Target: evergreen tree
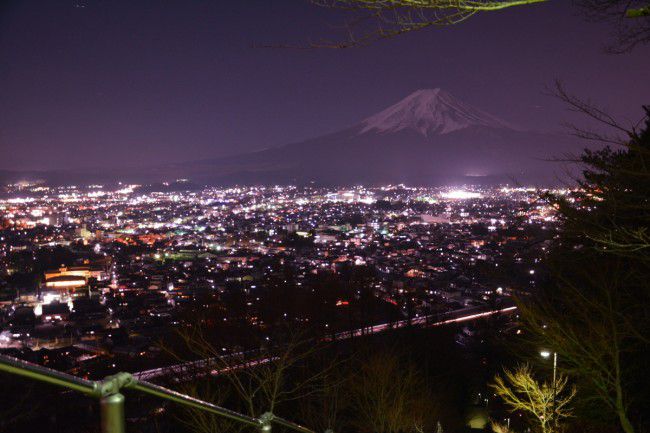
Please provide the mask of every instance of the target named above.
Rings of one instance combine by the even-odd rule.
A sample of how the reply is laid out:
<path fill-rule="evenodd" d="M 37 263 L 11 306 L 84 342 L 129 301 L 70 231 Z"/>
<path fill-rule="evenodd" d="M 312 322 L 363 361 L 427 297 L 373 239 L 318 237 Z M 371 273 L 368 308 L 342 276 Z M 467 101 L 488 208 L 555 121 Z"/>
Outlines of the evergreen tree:
<path fill-rule="evenodd" d="M 646 108 L 647 117 L 643 131 L 629 131 L 628 140 L 617 148 L 607 147 L 598 151 L 585 150 L 579 161 L 585 168 L 577 191 L 569 195 L 548 197 L 557 208 L 562 230 L 547 261 L 551 271 L 549 280 L 530 298 L 519 300 L 524 319 L 538 342 L 559 353 L 562 367 L 579 382 L 580 396 L 585 408 L 596 409 L 590 413 L 608 420 L 615 419 L 626 433 L 646 430 L 649 424 L 645 411 L 650 405 L 646 367 L 649 361 L 650 308 L 650 110 Z"/>

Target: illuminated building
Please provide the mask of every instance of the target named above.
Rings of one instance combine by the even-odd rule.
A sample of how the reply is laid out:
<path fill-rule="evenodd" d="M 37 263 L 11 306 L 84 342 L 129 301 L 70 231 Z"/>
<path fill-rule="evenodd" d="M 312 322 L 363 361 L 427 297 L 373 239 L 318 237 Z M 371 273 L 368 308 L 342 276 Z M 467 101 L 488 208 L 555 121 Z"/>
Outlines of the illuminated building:
<path fill-rule="evenodd" d="M 71 276 L 59 276 L 50 278 L 46 280 L 46 287 L 49 288 L 61 290 L 71 290 L 85 286 L 87 282 L 86 278 L 79 276 L 69 275 Z"/>
<path fill-rule="evenodd" d="M 54 270 L 49 270 L 45 272 L 45 277 L 46 281 L 59 277 L 83 277 L 86 281 L 90 278 L 94 278 L 101 281 L 106 278 L 105 272 L 103 270 L 94 268 L 89 266 L 78 266 L 76 267 L 62 267 L 58 269 Z"/>

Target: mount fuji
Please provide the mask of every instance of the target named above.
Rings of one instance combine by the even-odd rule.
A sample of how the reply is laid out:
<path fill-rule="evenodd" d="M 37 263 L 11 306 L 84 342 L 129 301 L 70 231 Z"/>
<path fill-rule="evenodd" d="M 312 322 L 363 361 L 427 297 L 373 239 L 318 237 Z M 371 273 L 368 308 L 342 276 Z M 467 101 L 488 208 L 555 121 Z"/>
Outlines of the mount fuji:
<path fill-rule="evenodd" d="M 226 157 L 148 167 L 136 171 L 128 169 L 93 170 L 40 173 L 32 174 L 56 182 L 64 179 L 82 182 L 89 180 L 103 182 L 119 180 L 130 180 L 138 182 L 155 182 L 186 177 L 199 184 L 303 184 L 311 182 L 328 185 L 363 183 L 373 184 L 400 183 L 415 185 L 432 185 L 461 183 L 490 184 L 509 182 L 546 185 L 555 184 L 562 178 L 566 179 L 567 169 L 552 160 L 581 152 L 584 143 L 570 136 L 528 131 L 468 104 L 440 89 L 417 90 L 398 102 L 346 129 L 322 136 L 273 148 Z"/>
<path fill-rule="evenodd" d="M 401 183 L 427 185 L 458 183 L 490 183 L 513 182 L 547 184 L 557 183 L 560 177 L 566 176 L 566 170 L 553 160 L 581 150 L 581 144 L 572 137 L 528 131 L 463 102 L 442 89 L 427 89 L 416 91 L 395 104 L 346 129 L 319 137 L 270 149 L 228 157 L 159 167 L 158 175 L 189 177 L 194 180 L 211 183 L 298 183 L 315 182 L 325 184 L 375 183 Z"/>
<path fill-rule="evenodd" d="M 443 90 L 436 87 L 435 89 L 418 90 L 392 106 L 366 119 L 361 122 L 362 128 L 360 133 L 374 132 L 383 133 L 393 133 L 404 130 L 410 130 L 419 131 L 423 136 L 436 135 L 442 135 L 471 127 L 484 127 L 517 130 L 514 126 L 498 118 L 462 102 Z"/>

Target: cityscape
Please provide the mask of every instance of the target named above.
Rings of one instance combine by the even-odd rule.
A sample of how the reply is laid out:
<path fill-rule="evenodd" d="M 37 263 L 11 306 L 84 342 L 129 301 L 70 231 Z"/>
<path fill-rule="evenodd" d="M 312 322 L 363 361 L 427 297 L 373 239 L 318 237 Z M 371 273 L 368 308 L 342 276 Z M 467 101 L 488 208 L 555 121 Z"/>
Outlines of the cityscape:
<path fill-rule="evenodd" d="M 180 328 L 195 326 L 197 316 L 205 317 L 223 338 L 223 356 L 253 349 L 255 339 L 245 343 L 250 333 L 263 340 L 271 339 L 279 327 L 309 330 L 315 338 L 333 341 L 409 326 L 433 326 L 436 322 L 468 320 L 468 327 L 457 328 L 457 345 L 473 344 L 472 319 L 503 311 L 506 318 L 515 309 L 512 296 L 534 288 L 540 261 L 556 230 L 554 211 L 535 187 L 411 188 L 404 186 L 335 188 L 290 186 L 215 188 L 183 191 L 184 179 L 153 189 L 138 185 L 48 187 L 37 184 L 11 184 L 0 204 L 3 213 L 2 232 L 3 319 L 0 344 L 4 353 L 94 380 L 121 371 L 131 371 L 149 379 L 177 373 L 175 364 L 161 349 L 161 340 L 172 340 Z M 512 334 L 517 332 L 516 322 L 509 320 Z"/>
<path fill-rule="evenodd" d="M 39 349 L 66 351 L 72 346 L 84 349 L 61 363 L 83 369 L 80 358 L 94 364 L 107 352 L 155 359 L 155 340 L 161 333 L 188 324 L 188 314 L 203 307 L 214 309 L 212 320 L 228 322 L 265 332 L 279 320 L 318 329 L 325 336 L 355 328 L 500 302 L 507 303 L 511 294 L 535 285 L 535 270 L 555 230 L 553 208 L 538 199 L 540 191 L 530 188 L 478 188 L 471 190 L 396 187 L 342 189 L 285 187 L 249 187 L 178 192 L 145 192 L 140 185 L 121 185 L 112 190 L 96 184 L 87 188 L 68 187 L 12 186 L 24 196 L 2 200 L 3 219 L 2 252 L 3 297 L 10 301 L 3 314 L 2 348 L 29 349 L 22 356 Z M 370 294 L 353 289 L 346 278 L 368 278 Z M 342 287 L 322 287 L 331 278 Z M 20 280 L 25 287 L 21 293 L 13 291 Z M 116 345 L 112 335 L 120 335 L 122 346 Z M 372 314 L 364 307 L 360 303 L 368 301 Z"/>

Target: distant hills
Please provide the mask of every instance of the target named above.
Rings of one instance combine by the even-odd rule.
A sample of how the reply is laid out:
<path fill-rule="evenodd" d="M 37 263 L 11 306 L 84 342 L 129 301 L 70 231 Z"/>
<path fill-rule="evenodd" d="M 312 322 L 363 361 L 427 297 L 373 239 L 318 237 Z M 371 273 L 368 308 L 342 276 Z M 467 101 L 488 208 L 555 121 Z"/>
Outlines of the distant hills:
<path fill-rule="evenodd" d="M 553 160 L 579 152 L 585 143 L 569 136 L 528 131 L 461 101 L 442 89 L 417 90 L 395 104 L 349 128 L 334 133 L 287 145 L 233 156 L 151 167 L 134 172 L 111 170 L 30 173 L 45 179 L 60 181 L 68 177 L 75 182 L 86 181 L 132 180 L 145 183 L 187 177 L 196 183 L 219 184 L 286 183 L 350 184 L 355 183 L 403 183 L 421 185 L 460 183 L 502 183 L 543 184 L 558 183 L 559 178 L 566 178 L 566 168 Z"/>

